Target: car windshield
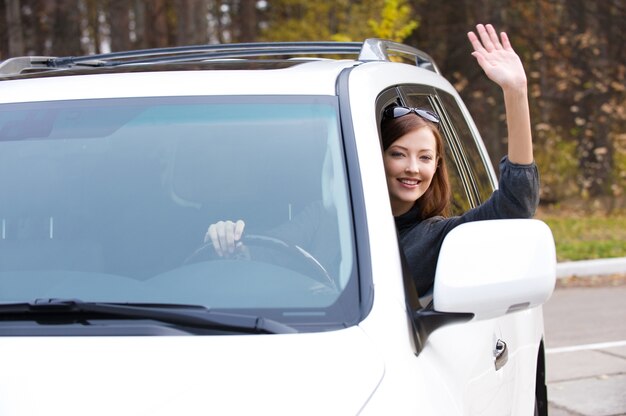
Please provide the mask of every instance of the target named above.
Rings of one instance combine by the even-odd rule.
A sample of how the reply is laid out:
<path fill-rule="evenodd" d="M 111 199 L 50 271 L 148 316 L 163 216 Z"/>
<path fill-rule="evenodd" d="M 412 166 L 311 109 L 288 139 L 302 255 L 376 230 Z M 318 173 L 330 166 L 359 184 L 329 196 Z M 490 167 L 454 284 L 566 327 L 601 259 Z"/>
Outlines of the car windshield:
<path fill-rule="evenodd" d="M 354 241 L 336 97 L 172 97 L 87 100 L 0 105 L 0 303 L 21 302 L 55 298 L 97 302 L 188 304 L 267 317 L 303 330 L 326 330 L 353 324 L 359 318 Z M 212 246 L 203 246 L 208 226 L 220 220 L 245 221 L 244 250 L 228 258 L 216 256 Z"/>

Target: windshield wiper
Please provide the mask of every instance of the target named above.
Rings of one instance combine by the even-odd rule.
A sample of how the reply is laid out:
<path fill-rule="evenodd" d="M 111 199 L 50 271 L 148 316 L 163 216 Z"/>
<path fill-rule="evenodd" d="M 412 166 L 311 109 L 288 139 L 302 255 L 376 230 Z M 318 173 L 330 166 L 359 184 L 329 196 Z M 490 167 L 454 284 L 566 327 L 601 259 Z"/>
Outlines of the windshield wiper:
<path fill-rule="evenodd" d="M 126 319 L 147 319 L 180 326 L 207 329 L 222 330 L 243 333 L 266 334 L 280 334 L 297 332 L 294 328 L 271 319 L 259 316 L 213 311 L 198 305 L 131 303 L 85 302 L 76 299 L 38 299 L 33 302 L 14 303 L 0 304 L 0 319 L 15 318 L 23 319 L 32 318 L 44 318 L 48 316 L 67 316 L 88 318 L 83 315 L 96 315 L 100 318 L 105 317 L 110 317 Z"/>

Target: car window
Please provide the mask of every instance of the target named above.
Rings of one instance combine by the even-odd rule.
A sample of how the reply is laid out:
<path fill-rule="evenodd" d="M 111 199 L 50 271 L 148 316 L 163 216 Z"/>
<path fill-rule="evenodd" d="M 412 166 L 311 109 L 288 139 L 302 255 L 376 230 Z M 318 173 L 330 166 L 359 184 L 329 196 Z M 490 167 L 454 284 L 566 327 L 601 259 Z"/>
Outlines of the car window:
<path fill-rule="evenodd" d="M 485 152 L 481 151 L 477 143 L 477 139 L 473 134 L 455 98 L 450 94 L 438 89 L 437 94 L 453 127 L 460 146 L 462 157 L 466 164 L 470 174 L 473 179 L 472 183 L 478 196 L 477 205 L 483 202 L 489 198 L 493 192 L 495 185 L 492 181 L 492 178 L 487 169 L 487 156 Z"/>
<path fill-rule="evenodd" d="M 458 149 L 458 145 L 450 125 L 447 121 L 438 102 L 434 89 L 430 87 L 412 86 L 403 86 L 401 89 L 404 100 L 410 107 L 426 108 L 440 115 L 441 120 L 440 129 L 445 141 L 445 156 L 451 191 L 450 215 L 459 215 L 471 208 L 471 199 L 463 180 L 464 171 L 462 169 Z"/>
<path fill-rule="evenodd" d="M 487 167 L 486 153 L 479 148 L 477 139 L 474 135 L 454 96 L 444 91 L 428 87 L 412 85 L 405 85 L 400 88 L 404 101 L 408 106 L 429 108 L 439 114 L 442 120 L 440 127 L 446 141 L 446 154 L 452 193 L 451 214 L 458 215 L 480 204 L 490 197 L 495 187 Z"/>
<path fill-rule="evenodd" d="M 451 189 L 451 196 L 450 215 L 459 215 L 473 207 L 466 183 L 467 179 L 463 180 L 464 171 L 460 162 L 460 158 L 458 150 L 458 143 L 454 136 L 454 130 L 451 130 L 448 122 L 442 117 L 441 129 L 445 142 L 445 155 L 448 171 Z M 381 94 L 377 100 L 378 114 L 380 115 L 386 106 L 393 104 L 403 104 L 411 107 L 424 108 L 428 109 L 442 115 L 442 111 L 437 96 L 436 91 L 431 87 L 412 85 L 403 85 L 388 90 Z"/>
<path fill-rule="evenodd" d="M 351 322 L 358 316 L 352 224 L 335 97 L 181 97 L 32 103 L 0 106 L 0 286 L 0 302 L 30 301 L 40 298 L 75 298 L 87 301 L 199 304 L 214 309 L 241 310 L 307 328 L 330 327 Z M 216 260 L 211 247 L 199 251 L 208 226 L 216 221 L 244 219 L 250 258 Z"/>

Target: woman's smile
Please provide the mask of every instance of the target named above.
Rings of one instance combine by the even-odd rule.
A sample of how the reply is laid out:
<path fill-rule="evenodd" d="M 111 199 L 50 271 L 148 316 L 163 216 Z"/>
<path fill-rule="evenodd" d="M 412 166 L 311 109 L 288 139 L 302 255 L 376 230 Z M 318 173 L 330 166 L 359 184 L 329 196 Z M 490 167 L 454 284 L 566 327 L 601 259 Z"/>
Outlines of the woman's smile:
<path fill-rule="evenodd" d="M 398 181 L 402 182 L 401 183 L 409 188 L 413 188 L 419 185 L 420 182 L 421 184 L 421 181 L 416 179 L 403 178 L 399 178 Z"/>

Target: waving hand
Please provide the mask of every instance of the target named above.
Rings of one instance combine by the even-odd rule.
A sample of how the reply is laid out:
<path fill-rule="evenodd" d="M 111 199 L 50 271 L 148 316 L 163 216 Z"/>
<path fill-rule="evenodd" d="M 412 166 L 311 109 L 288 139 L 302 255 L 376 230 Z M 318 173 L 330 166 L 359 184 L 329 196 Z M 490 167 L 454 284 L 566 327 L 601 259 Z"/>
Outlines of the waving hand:
<path fill-rule="evenodd" d="M 526 88 L 526 78 L 522 62 L 511 46 L 509 39 L 505 32 L 501 32 L 500 38 L 491 24 L 485 25 L 480 24 L 476 26 L 478 34 L 471 32 L 467 34 L 474 50 L 472 54 L 475 57 L 487 76 L 504 90 L 513 89 Z"/>
<path fill-rule="evenodd" d="M 478 24 L 476 28 L 477 33 L 469 32 L 467 36 L 474 50 L 473 55 L 487 76 L 493 81 L 500 86 L 503 92 L 505 105 L 508 134 L 508 157 L 511 162 L 521 164 L 529 164 L 533 162 L 532 138 L 529 107 L 527 93 L 527 81 L 522 62 L 511 46 L 510 42 L 506 33 L 502 32 L 499 37 L 493 26 Z"/>

